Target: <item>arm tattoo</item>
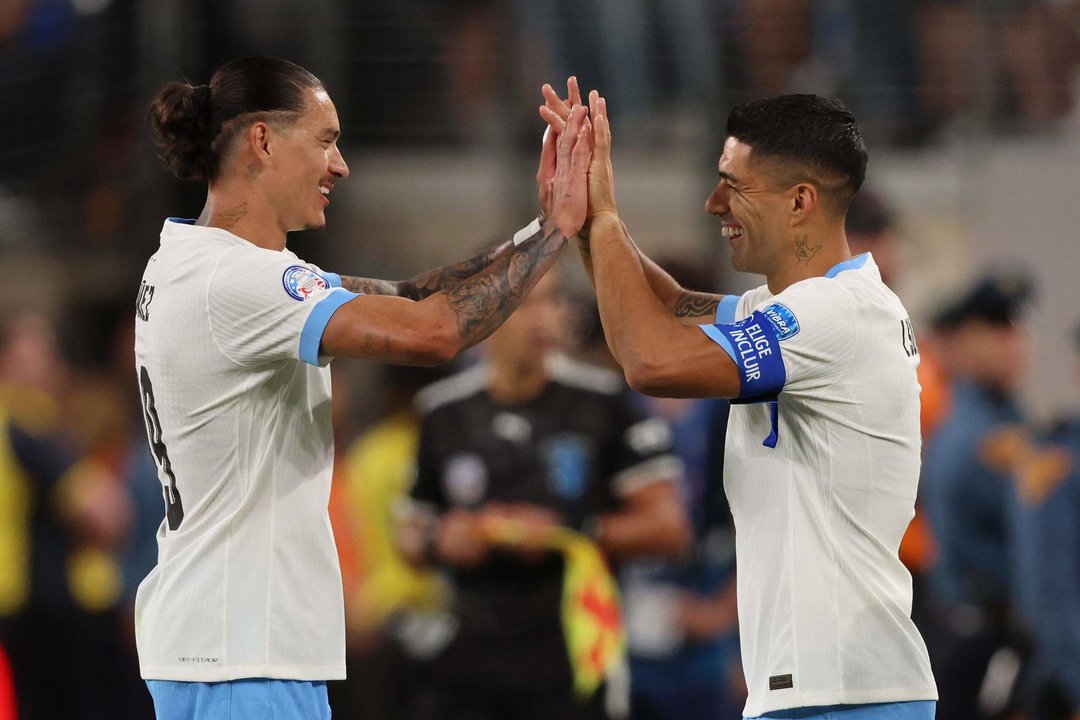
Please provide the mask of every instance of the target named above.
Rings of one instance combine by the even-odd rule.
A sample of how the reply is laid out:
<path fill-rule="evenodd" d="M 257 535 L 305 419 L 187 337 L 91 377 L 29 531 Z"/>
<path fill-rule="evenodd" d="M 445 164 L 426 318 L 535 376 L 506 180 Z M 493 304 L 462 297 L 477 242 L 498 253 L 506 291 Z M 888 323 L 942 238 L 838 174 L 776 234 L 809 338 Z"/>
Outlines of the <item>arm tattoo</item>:
<path fill-rule="evenodd" d="M 457 315 L 458 332 L 466 347 L 481 341 L 493 332 L 518 306 L 527 293 L 554 262 L 568 238 L 556 228 L 549 229 L 543 228 L 538 235 L 516 247 L 510 252 L 502 254 L 487 269 L 449 288 L 447 294 L 449 306 Z"/>
<path fill-rule="evenodd" d="M 796 265 L 804 262 L 808 264 L 810 260 L 814 257 L 821 248 L 821 244 L 811 247 L 808 246 L 808 236 L 804 235 L 802 236 L 796 236 L 795 240 L 796 250 L 795 248 Z"/>
<path fill-rule="evenodd" d="M 402 295 L 413 300 L 420 300 L 432 294 L 446 289 L 475 275 L 491 264 L 510 248 L 514 247 L 512 240 L 507 240 L 482 250 L 474 256 L 456 263 L 428 271 L 401 283 Z"/>
<path fill-rule="evenodd" d="M 417 301 L 471 277 L 488 266 L 510 247 L 513 247 L 512 242 L 508 240 L 484 249 L 472 257 L 456 263 L 428 271 L 408 280 L 394 281 L 342 276 L 342 287 L 353 292 L 370 294 L 399 296 Z"/>
<path fill-rule="evenodd" d="M 713 294 L 697 292 L 684 291 L 680 296 L 674 307 L 674 314 L 678 317 L 684 317 L 715 316 L 721 297 Z"/>

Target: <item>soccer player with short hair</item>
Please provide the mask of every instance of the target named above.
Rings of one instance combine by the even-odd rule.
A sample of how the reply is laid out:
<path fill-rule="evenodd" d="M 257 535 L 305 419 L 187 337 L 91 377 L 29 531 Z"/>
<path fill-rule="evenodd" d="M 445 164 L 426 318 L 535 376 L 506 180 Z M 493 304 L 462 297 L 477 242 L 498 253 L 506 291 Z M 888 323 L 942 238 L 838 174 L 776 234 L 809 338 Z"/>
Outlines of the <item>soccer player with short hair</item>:
<path fill-rule="evenodd" d="M 724 479 L 736 526 L 740 636 L 749 696 L 743 715 L 754 718 L 933 718 L 937 693 L 924 643 L 911 619 L 912 579 L 897 556 L 900 539 L 912 517 L 920 466 L 918 352 L 907 311 L 883 282 L 870 254 L 851 257 L 844 233 L 845 210 L 864 179 L 866 152 L 855 120 L 838 101 L 807 95 L 781 96 L 736 107 L 729 116 L 718 181 L 705 210 L 721 219 L 736 270 L 764 274 L 767 284 L 736 297 L 685 291 L 636 248 L 620 218 L 615 201 L 606 101 L 594 92 L 590 96 L 595 148 L 589 175 L 589 217 L 581 254 L 592 271 L 607 341 L 633 387 L 652 396 L 732 397 Z M 546 86 L 547 103 L 540 112 L 557 132 L 578 98 L 565 102 Z"/>
<path fill-rule="evenodd" d="M 198 220 L 167 220 L 158 250 L 148 261 L 138 296 L 135 355 L 147 429 L 168 509 L 158 533 L 159 562 L 140 586 L 136 602 L 136 629 L 142 676 L 147 679 L 159 718 L 329 718 L 325 681 L 345 677 L 344 613 L 340 572 L 327 510 L 332 466 L 329 359 L 344 356 L 418 365 L 443 362 L 486 337 L 514 310 L 583 222 L 591 135 L 583 107 L 571 120 L 573 130 L 544 144 L 542 164 L 553 169 L 556 200 L 544 222 L 468 260 L 400 283 L 341 277 L 304 262 L 285 247 L 288 231 L 322 227 L 332 188 L 349 174 L 337 145 L 340 129 L 335 107 L 322 83 L 311 73 L 287 61 L 251 57 L 226 63 L 204 87 L 174 82 L 163 89 L 151 106 L 150 122 L 164 162 L 181 179 L 209 183 L 206 205 Z"/>

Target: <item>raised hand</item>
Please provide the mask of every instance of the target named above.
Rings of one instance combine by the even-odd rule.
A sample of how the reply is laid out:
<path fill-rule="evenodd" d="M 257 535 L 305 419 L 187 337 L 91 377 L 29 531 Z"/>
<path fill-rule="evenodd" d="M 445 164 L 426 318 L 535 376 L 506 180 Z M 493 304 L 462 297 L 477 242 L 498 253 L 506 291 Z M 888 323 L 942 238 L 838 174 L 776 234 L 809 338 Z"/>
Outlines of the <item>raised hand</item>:
<path fill-rule="evenodd" d="M 613 170 L 611 159 L 611 133 L 607 115 L 606 100 L 594 89 L 589 96 L 590 113 L 593 120 L 593 151 L 588 174 L 588 222 L 602 213 L 618 214 L 615 197 Z"/>
<path fill-rule="evenodd" d="M 557 108 L 558 127 L 554 131 L 550 126 L 544 132 L 541 155 L 537 178 L 541 209 L 544 217 L 549 217 L 552 211 L 553 189 L 555 174 L 558 137 L 562 130 L 573 106 L 582 104 L 576 77 L 571 76 L 567 82 L 568 97 L 566 101 L 561 100 L 549 84 L 545 84 L 542 89 L 546 102 L 552 108 Z"/>
<path fill-rule="evenodd" d="M 556 142 L 556 167 L 551 189 L 551 211 L 549 218 L 568 238 L 577 234 L 586 220 L 588 204 L 588 172 L 592 156 L 593 131 L 584 106 L 577 106 L 570 113 Z"/>

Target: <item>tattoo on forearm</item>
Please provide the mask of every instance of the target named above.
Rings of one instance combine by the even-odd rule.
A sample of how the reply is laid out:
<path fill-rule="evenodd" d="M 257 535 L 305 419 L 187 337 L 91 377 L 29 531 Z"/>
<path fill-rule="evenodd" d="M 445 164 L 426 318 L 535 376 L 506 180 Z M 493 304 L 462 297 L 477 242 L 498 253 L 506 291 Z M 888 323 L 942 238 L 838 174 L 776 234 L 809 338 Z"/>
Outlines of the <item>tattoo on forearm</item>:
<path fill-rule="evenodd" d="M 811 247 L 808 246 L 808 236 L 804 235 L 802 236 L 796 236 L 795 241 L 796 248 L 795 250 L 796 264 L 807 263 L 818 253 L 822 246 L 821 244 Z"/>
<path fill-rule="evenodd" d="M 353 277 L 342 277 L 342 286 L 351 291 L 359 293 L 400 296 L 417 301 L 471 277 L 488 266 L 513 244 L 508 240 L 484 249 L 472 257 L 465 260 L 425 272 L 409 280 L 395 281 Z"/>
<path fill-rule="evenodd" d="M 717 295 L 705 293 L 686 291 L 681 294 L 674 307 L 674 316 L 681 317 L 715 316 L 720 299 Z"/>
<path fill-rule="evenodd" d="M 360 344 L 363 357 L 377 357 L 384 361 L 397 364 L 409 364 L 412 359 L 412 355 L 407 348 L 400 345 L 390 335 L 366 332 Z"/>
<path fill-rule="evenodd" d="M 418 300 L 445 289 L 474 275 L 488 266 L 503 252 L 512 245 L 512 241 L 505 241 L 465 260 L 426 272 L 402 283 L 402 295 L 414 300 Z"/>
<path fill-rule="evenodd" d="M 489 335 L 516 309 L 526 294 L 553 263 L 568 238 L 557 229 L 541 230 L 542 235 L 531 239 L 502 255 L 485 271 L 449 288 L 447 294 L 449 305 L 458 317 L 458 333 L 467 346 L 475 344 Z"/>

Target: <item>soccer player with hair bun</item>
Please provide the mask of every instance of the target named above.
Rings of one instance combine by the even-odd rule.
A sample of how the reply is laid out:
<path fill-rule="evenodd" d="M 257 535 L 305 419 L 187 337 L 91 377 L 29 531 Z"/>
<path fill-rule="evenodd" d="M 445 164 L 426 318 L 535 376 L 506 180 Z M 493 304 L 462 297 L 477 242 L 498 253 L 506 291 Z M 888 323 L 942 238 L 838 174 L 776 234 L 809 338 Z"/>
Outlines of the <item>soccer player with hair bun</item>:
<path fill-rule="evenodd" d="M 159 720 L 217 718 L 329 718 L 325 681 L 345 677 L 345 636 L 341 577 L 327 510 L 333 459 L 329 361 L 340 356 L 424 366 L 446 362 L 492 333 L 516 308 L 584 222 L 592 131 L 584 108 L 575 112 L 563 137 L 545 142 L 540 163 L 553 171 L 556 202 L 545 215 L 509 240 L 458 263 L 399 282 L 340 276 L 303 261 L 285 247 L 288 232 L 322 227 L 334 188 L 350 174 L 338 146 L 340 127 L 335 106 L 320 79 L 291 62 L 269 58 L 244 58 L 220 66 L 207 85 L 168 84 L 153 101 L 149 121 L 164 164 L 180 179 L 208 183 L 207 201 L 198 219 L 165 221 L 160 246 L 146 266 L 136 304 L 136 365 L 148 434 L 166 504 L 166 518 L 158 530 L 159 562 L 139 587 L 136 603 L 136 633 L 142 676 L 147 680 Z"/>

